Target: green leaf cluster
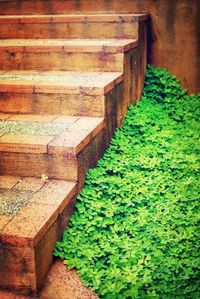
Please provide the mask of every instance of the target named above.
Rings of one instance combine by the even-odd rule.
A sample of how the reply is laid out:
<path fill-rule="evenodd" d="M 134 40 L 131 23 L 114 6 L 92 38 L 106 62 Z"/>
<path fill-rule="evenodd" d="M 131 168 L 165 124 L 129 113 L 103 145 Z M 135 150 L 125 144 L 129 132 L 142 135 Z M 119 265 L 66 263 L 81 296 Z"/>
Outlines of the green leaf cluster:
<path fill-rule="evenodd" d="M 96 168 L 89 170 L 84 188 L 78 196 L 76 210 L 71 219 L 69 226 L 64 232 L 63 239 L 56 244 L 54 255 L 60 257 L 69 268 L 76 268 L 84 284 L 92 287 L 101 298 L 108 299 L 158 298 L 165 299 L 194 299 L 200 298 L 200 289 L 199 270 L 200 266 L 199 241 L 199 228 L 198 224 L 199 216 L 200 172 L 199 154 L 200 110 L 200 94 L 188 96 L 186 91 L 181 88 L 179 81 L 164 69 L 148 66 L 142 99 L 134 107 L 130 106 L 122 128 L 117 130 L 108 149 Z"/>

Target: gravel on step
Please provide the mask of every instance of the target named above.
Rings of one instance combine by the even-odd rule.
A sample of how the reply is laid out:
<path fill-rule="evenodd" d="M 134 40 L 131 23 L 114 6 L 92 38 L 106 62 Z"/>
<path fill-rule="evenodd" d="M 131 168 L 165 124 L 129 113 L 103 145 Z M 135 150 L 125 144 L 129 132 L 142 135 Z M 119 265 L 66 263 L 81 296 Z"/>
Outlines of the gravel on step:
<path fill-rule="evenodd" d="M 19 212 L 28 202 L 32 197 L 34 193 L 35 192 L 30 191 L 14 190 L 4 189 L 0 189 L 0 215 L 15 216 L 19 213 Z"/>
<path fill-rule="evenodd" d="M 40 39 L 36 40 L 26 39 L 20 39 L 18 40 L 0 40 L 0 46 L 46 46 L 69 46 L 84 45 L 88 46 L 89 45 L 100 45 L 98 46 L 108 45 L 113 42 L 117 40 L 115 39 L 104 40 L 92 39 L 83 39 L 85 40 L 79 39 L 75 39 L 71 40 L 65 39 L 55 39 L 57 40 L 48 39 L 44 40 Z"/>
<path fill-rule="evenodd" d="M 36 81 L 40 82 L 41 81 L 58 82 L 62 82 L 66 80 L 66 75 L 62 74 L 58 75 L 54 74 L 46 74 L 42 73 L 44 74 L 0 74 L 0 80 L 14 80 L 18 81 L 19 80 Z M 69 78 L 69 75 L 68 76 Z M 72 78 L 73 80 L 73 77 Z"/>
<path fill-rule="evenodd" d="M 23 81 L 33 81 L 34 85 L 35 83 L 44 82 L 60 82 L 68 84 L 72 83 L 72 86 L 78 79 L 78 84 L 91 84 L 94 80 L 99 79 L 97 80 L 106 79 L 113 80 L 113 73 L 97 72 L 92 72 L 94 73 L 88 72 L 62 72 L 53 73 L 55 72 L 39 73 L 34 73 L 34 70 L 33 73 L 10 73 L 1 73 L 0 71 L 0 77 L 1 83 L 2 85 L 4 80 Z"/>
<path fill-rule="evenodd" d="M 58 123 L 34 122 L 24 121 L 20 122 L 16 121 L 11 121 L 7 120 L 9 121 L 0 121 L 0 135 L 3 134 L 7 134 L 26 135 L 47 136 L 56 136 L 69 129 L 69 124 Z"/>

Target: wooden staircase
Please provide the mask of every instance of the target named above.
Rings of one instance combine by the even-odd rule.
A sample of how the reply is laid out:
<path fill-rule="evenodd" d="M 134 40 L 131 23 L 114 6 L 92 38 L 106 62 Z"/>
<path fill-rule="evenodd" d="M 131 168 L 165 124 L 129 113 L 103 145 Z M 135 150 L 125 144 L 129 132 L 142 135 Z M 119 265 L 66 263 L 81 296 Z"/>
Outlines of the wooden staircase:
<path fill-rule="evenodd" d="M 55 243 L 61 236 L 74 209 L 75 197 L 84 185 L 85 174 L 90 167 L 94 167 L 107 147 L 116 127 L 122 124 L 128 105 L 135 102 L 141 95 L 144 79 L 146 60 L 146 21 L 148 16 L 144 14 L 127 14 L 113 13 L 87 14 L 83 8 L 78 15 L 74 13 L 76 1 L 69 1 L 74 9 L 71 14 L 67 3 L 63 1 L 24 1 L 0 0 L 0 242 L 0 288 L 19 292 L 25 294 L 35 294 L 41 287 L 52 262 L 52 251 Z"/>

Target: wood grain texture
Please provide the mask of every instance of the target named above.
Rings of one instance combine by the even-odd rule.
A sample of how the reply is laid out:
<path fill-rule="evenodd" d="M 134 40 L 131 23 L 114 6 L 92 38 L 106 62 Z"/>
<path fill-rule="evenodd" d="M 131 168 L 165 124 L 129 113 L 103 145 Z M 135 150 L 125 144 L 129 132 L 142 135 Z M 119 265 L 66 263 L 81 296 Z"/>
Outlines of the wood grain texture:
<path fill-rule="evenodd" d="M 16 49 L 10 52 L 6 51 L 5 52 L 1 51 L 0 56 L 0 70 L 27 70 L 32 69 L 42 71 L 42 70 L 69 71 L 92 71 L 99 72 L 97 71 L 105 72 L 103 71 L 116 72 L 123 72 L 123 53 L 109 54 L 103 52 L 95 53 L 90 52 L 88 53 L 69 53 L 61 52 L 59 53 L 53 52 L 48 47 L 46 52 L 33 52 L 34 48 L 31 52 L 21 52 Z"/>
<path fill-rule="evenodd" d="M 0 282 L 1 288 L 13 289 L 17 290 L 21 292 L 27 291 L 27 285 L 30 292 L 34 292 L 36 288 L 36 278 L 34 274 L 35 273 L 34 252 L 30 247 L 23 248 L 15 247 L 11 245 L 6 243 L 1 243 L 0 265 L 1 263 L 0 272 Z"/>
<path fill-rule="evenodd" d="M 77 95 L 73 94 L 59 94 L 55 93 L 47 94 L 34 93 L 36 94 L 16 93 L 0 93 L 0 113 L 24 113 L 42 115 L 55 113 L 60 115 L 93 116 L 99 117 L 104 115 L 104 95 L 96 95 L 91 96 L 83 93 Z"/>
<path fill-rule="evenodd" d="M 138 21 L 136 20 L 129 22 L 119 20 L 118 22 L 99 21 L 92 21 L 88 22 L 87 20 L 83 22 L 71 22 L 71 20 L 67 21 L 67 20 L 63 23 L 56 19 L 54 23 L 50 21 L 47 23 L 38 23 L 36 18 L 35 22 L 27 23 L 1 23 L 0 38 L 3 39 L 29 38 L 42 39 L 60 39 L 64 38 L 79 39 L 92 39 L 102 38 L 106 39 L 113 38 L 124 38 L 126 39 L 137 38 Z"/>
<path fill-rule="evenodd" d="M 75 157 L 59 156 L 45 154 L 41 155 L 39 154 L 17 153 L 1 153 L 0 156 L 1 157 L 0 162 L 0 174 L 8 175 L 31 176 L 40 177 L 45 174 L 52 178 L 67 180 L 67 178 L 73 181 L 77 181 L 77 161 Z"/>
<path fill-rule="evenodd" d="M 59 0 L 55 1 L 51 1 L 37 0 L 37 5 L 33 5 L 31 1 L 21 0 L 21 5 L 19 6 L 17 1 L 10 0 L 10 1 L 0 0 L 0 14 L 19 14 L 23 12 L 24 14 L 33 13 L 41 13 L 45 11 L 45 13 L 78 13 L 82 12 L 89 13 L 93 12 L 124 13 L 130 13 L 145 12 L 151 14 L 151 22 L 148 29 L 150 34 L 149 41 L 148 62 L 159 67 L 165 67 L 174 74 L 181 80 L 183 87 L 188 88 L 190 93 L 199 92 L 200 90 L 199 80 L 200 76 L 200 47 L 200 32 L 199 21 L 200 17 L 199 0 L 178 0 L 174 1 L 168 0 L 162 0 L 158 1 L 150 0 L 136 0 L 132 1 L 126 0 L 109 0 L 105 1 L 99 0 L 95 1 L 91 0 L 83 1 L 63 1 Z M 47 1 L 47 5 L 43 4 Z M 68 31 L 71 30 L 69 26 Z M 13 31 L 8 29 L 9 32 Z M 11 26 L 9 24 L 5 26 Z"/>

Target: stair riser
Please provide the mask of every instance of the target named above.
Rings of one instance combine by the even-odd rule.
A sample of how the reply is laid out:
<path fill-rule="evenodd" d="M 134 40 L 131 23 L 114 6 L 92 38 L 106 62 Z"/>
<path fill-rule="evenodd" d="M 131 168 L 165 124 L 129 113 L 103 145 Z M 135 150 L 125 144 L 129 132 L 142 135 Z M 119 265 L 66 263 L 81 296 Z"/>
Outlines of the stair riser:
<path fill-rule="evenodd" d="M 12 0 L 1 0 L 0 10 L 0 14 L 43 14 L 56 14 L 71 13 L 90 12 L 110 12 L 129 13 L 134 11 L 134 7 L 133 3 L 129 0 L 95 0 L 97 1 L 91 0 L 70 0 L 66 1 L 60 0 L 53 1 L 49 0 L 33 0 L 35 1 L 20 0 L 16 1 Z"/>
<path fill-rule="evenodd" d="M 104 95 L 97 95 L 75 94 L 58 94 L 24 93 L 2 92 L 0 94 L 0 113 L 20 114 L 50 115 L 55 114 L 77 116 L 82 116 L 105 117 L 108 122 L 109 127 L 115 128 L 117 123 L 117 126 L 121 125 L 122 120 L 125 115 L 124 107 L 129 104 L 128 100 L 125 106 L 123 104 L 123 93 L 124 85 L 123 81 L 116 85 L 114 89 Z M 131 98 L 128 94 L 127 97 Z M 114 122 L 114 125 L 111 123 Z"/>
<path fill-rule="evenodd" d="M 42 114 L 59 114 L 63 115 L 84 116 L 94 116 L 99 117 L 104 116 L 104 100 L 105 100 L 103 95 L 91 95 L 77 94 L 73 94 L 41 93 L 33 93 L 35 94 L 27 93 L 9 93 L 4 92 L 0 94 L 0 113 L 13 113 Z"/>
<path fill-rule="evenodd" d="M 50 178 L 77 181 L 77 160 L 74 156 L 70 157 L 66 157 L 44 154 L 19 153 L 9 152 L 0 152 L 0 174 L 8 175 L 23 176 L 31 176 L 40 177 L 44 174 Z"/>
<path fill-rule="evenodd" d="M 103 152 L 106 148 L 108 144 L 110 138 L 108 134 L 108 130 L 102 130 L 89 142 L 81 152 L 76 155 L 63 155 L 53 155 L 41 153 L 33 153 L 13 152 L 14 146 L 11 145 L 12 149 L 12 152 L 5 152 L 1 151 L 0 156 L 0 175 L 22 176 L 29 176 L 40 177 L 43 175 L 47 175 L 51 179 L 58 179 L 72 181 L 78 181 L 79 187 L 83 186 L 85 175 L 88 169 L 95 166 L 98 160 Z"/>
<path fill-rule="evenodd" d="M 2 39 L 25 38 L 35 38 L 48 39 L 55 38 L 53 39 L 72 38 L 79 38 L 83 39 L 92 38 L 96 39 L 101 38 L 122 38 L 126 39 L 133 38 L 137 38 L 138 27 L 138 23 L 137 21 L 130 23 L 126 22 L 116 23 L 118 22 L 112 23 L 76 23 L 69 22 L 71 23 L 36 23 L 37 21 L 31 23 L 22 23 L 24 24 L 16 23 L 1 23 L 0 38 Z"/>
<path fill-rule="evenodd" d="M 102 52 L 94 53 L 76 53 L 52 52 L 54 51 L 39 52 L 38 49 L 35 53 L 33 49 L 31 49 L 31 52 L 24 52 L 16 50 L 4 50 L 0 48 L 0 70 L 36 70 L 43 71 L 41 70 L 68 71 L 97 71 L 123 72 L 123 61 L 124 55 L 123 53 L 111 54 L 107 54 Z"/>
<path fill-rule="evenodd" d="M 91 144 L 85 147 L 85 149 L 78 156 L 72 155 L 64 156 L 44 154 L 23 153 L 7 152 L 1 152 L 0 170 L 0 174 L 8 175 L 41 177 L 44 174 L 53 179 L 59 179 L 63 180 L 76 181 L 81 178 L 84 178 L 86 172 L 89 167 L 94 167 L 96 160 L 96 149 L 94 141 L 91 141 Z M 87 158 L 88 159 L 88 163 L 86 163 Z M 81 185 L 83 182 L 81 179 Z"/>

